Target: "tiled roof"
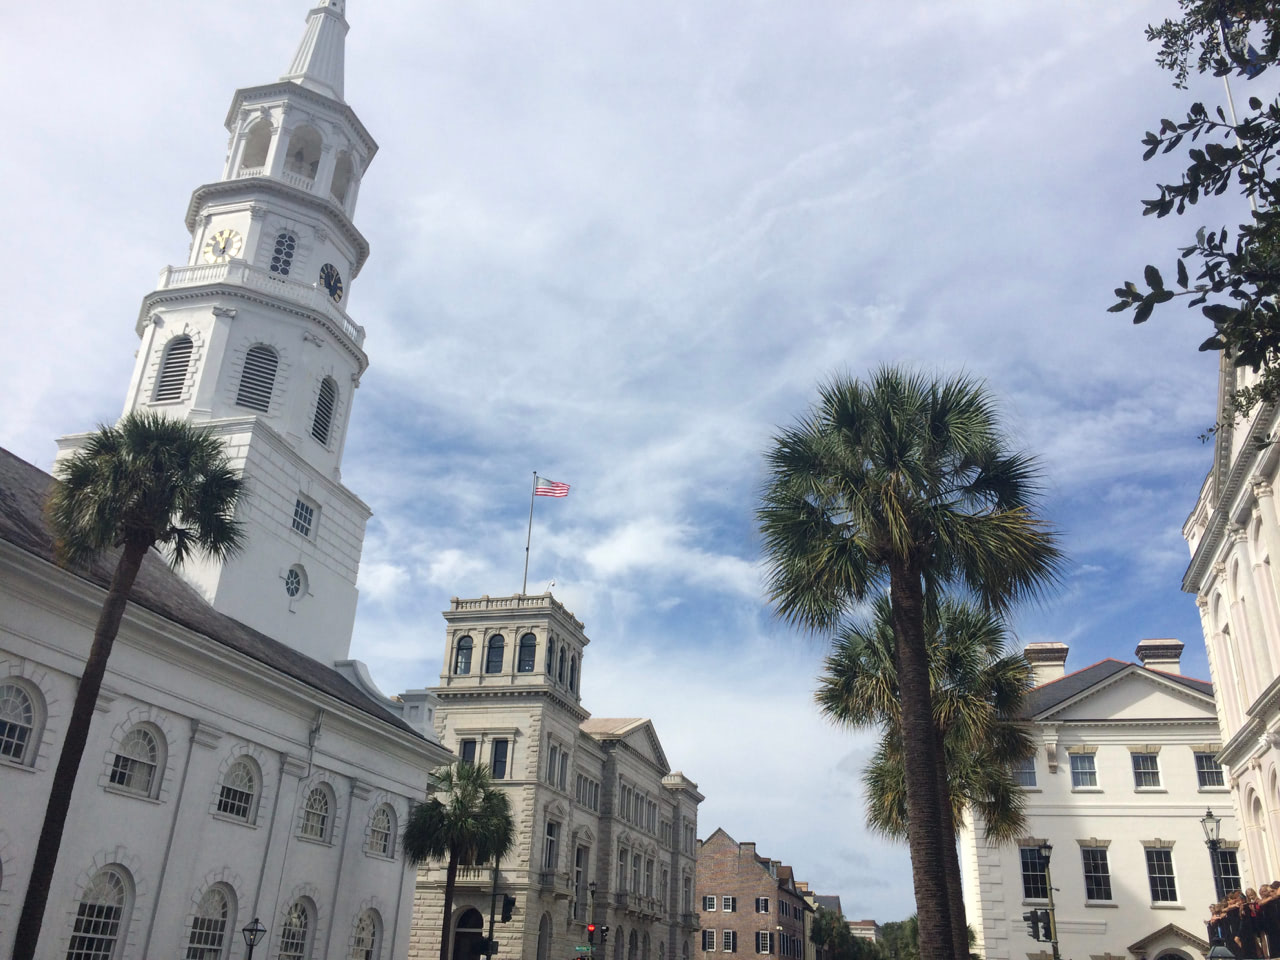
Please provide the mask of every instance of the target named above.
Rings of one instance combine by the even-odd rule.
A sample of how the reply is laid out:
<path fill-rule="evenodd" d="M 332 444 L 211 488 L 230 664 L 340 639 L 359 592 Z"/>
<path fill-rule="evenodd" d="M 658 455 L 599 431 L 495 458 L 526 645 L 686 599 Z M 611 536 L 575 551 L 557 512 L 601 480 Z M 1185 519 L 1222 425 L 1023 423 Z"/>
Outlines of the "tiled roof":
<path fill-rule="evenodd" d="M 129 601 L 255 660 L 372 717 L 420 739 L 425 738 L 382 705 L 374 701 L 334 669 L 219 612 L 169 567 L 154 549 L 144 559 Z M 0 537 L 42 560 L 57 563 L 52 534 L 45 522 L 43 508 L 53 477 L 0 447 Z M 70 572 L 104 589 L 108 588 L 118 553 L 113 549 L 87 567 Z"/>
<path fill-rule="evenodd" d="M 1034 717 L 1076 696 L 1091 687 L 1106 680 L 1131 667 L 1181 685 L 1205 696 L 1212 698 L 1213 694 L 1212 685 L 1208 682 L 1184 676 L 1150 669 L 1139 664 L 1109 658 L 1037 687 L 1027 693 L 1023 716 Z"/>

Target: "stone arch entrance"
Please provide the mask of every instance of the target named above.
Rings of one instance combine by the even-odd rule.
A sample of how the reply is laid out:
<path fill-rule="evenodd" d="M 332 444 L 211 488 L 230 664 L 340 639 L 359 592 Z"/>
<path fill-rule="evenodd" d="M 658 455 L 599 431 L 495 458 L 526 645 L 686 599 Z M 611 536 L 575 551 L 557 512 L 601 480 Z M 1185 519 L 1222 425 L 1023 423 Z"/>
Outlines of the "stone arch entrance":
<path fill-rule="evenodd" d="M 539 925 L 537 948 L 537 960 L 549 960 L 551 931 L 551 923 L 549 915 L 544 913 L 541 918 Z"/>
<path fill-rule="evenodd" d="M 481 913 L 473 908 L 469 908 L 461 913 L 455 926 L 454 943 L 452 955 L 453 960 L 473 960 L 480 954 L 484 935 L 484 919 Z"/>

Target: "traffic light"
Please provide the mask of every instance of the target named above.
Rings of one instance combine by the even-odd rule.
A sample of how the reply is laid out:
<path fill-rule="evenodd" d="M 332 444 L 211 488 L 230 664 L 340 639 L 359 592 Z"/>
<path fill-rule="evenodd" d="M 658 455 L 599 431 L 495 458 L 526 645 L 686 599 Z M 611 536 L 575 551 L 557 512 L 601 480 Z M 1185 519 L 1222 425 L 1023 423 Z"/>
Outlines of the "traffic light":
<path fill-rule="evenodd" d="M 592 923 L 587 924 L 588 944 L 594 944 L 595 939 L 596 925 Z"/>
<path fill-rule="evenodd" d="M 513 913 L 516 903 L 516 897 L 509 895 L 504 895 L 503 900 L 501 916 L 501 922 L 509 922 L 512 918 Z"/>
<path fill-rule="evenodd" d="M 1030 911 L 1022 915 L 1022 919 L 1027 923 L 1027 932 L 1030 938 L 1037 941 L 1041 941 L 1040 928 L 1040 911 Z"/>
<path fill-rule="evenodd" d="M 1039 922 L 1043 935 L 1044 941 L 1052 941 L 1054 937 L 1050 922 L 1050 915 L 1048 910 L 1041 910 L 1037 912 L 1039 916 Z"/>
<path fill-rule="evenodd" d="M 602 947 L 607 943 L 609 931 L 610 929 L 608 925 L 602 925 L 598 928 L 600 935 L 600 943 Z"/>

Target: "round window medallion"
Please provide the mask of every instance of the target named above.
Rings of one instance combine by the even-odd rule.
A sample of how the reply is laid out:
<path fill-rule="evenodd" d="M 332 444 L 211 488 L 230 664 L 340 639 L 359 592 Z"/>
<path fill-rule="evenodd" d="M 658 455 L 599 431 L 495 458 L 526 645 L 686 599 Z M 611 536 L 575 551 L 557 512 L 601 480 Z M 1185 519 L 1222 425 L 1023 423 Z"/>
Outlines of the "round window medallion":
<path fill-rule="evenodd" d="M 286 592 L 290 598 L 294 598 L 300 595 L 304 591 L 305 585 L 304 574 L 301 567 L 295 566 L 288 570 L 284 579 Z"/>

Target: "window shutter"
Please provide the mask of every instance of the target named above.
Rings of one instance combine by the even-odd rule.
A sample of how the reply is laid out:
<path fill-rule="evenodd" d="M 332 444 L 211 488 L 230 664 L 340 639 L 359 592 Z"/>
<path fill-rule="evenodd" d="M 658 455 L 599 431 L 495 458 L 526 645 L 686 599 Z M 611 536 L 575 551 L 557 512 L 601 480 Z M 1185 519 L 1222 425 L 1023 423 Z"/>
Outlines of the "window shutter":
<path fill-rule="evenodd" d="M 323 445 L 328 443 L 337 396 L 337 388 L 336 383 L 331 377 L 325 377 L 320 386 L 317 398 L 312 430 L 312 434 L 315 440 Z"/>
<path fill-rule="evenodd" d="M 193 350 L 193 342 L 190 337 L 181 336 L 173 339 L 167 347 L 156 382 L 154 400 L 159 402 L 180 400 Z"/>
<path fill-rule="evenodd" d="M 257 344 L 250 348 L 246 355 L 236 400 L 236 404 L 264 413 L 268 413 L 278 365 L 278 358 L 274 350 L 262 344 Z"/>

